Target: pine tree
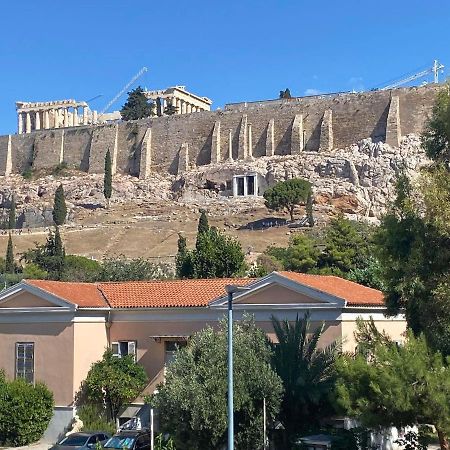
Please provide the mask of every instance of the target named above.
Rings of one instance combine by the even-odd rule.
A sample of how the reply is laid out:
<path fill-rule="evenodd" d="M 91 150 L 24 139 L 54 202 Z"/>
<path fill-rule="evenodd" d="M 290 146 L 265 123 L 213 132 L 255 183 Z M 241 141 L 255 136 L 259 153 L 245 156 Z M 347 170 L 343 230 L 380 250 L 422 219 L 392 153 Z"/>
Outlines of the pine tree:
<path fill-rule="evenodd" d="M 14 193 L 11 198 L 11 203 L 9 211 L 8 226 L 9 229 L 15 229 L 16 227 L 16 205 Z"/>
<path fill-rule="evenodd" d="M 306 205 L 306 214 L 309 226 L 312 227 L 313 227 L 315 223 L 313 213 L 313 204 L 312 195 L 310 191 L 308 194 Z"/>
<path fill-rule="evenodd" d="M 109 209 L 110 204 L 110 200 L 112 193 L 112 164 L 110 150 L 108 149 L 106 154 L 105 156 L 104 179 L 104 189 L 103 187 L 104 196 L 106 200 L 107 204 L 107 208 Z"/>
<path fill-rule="evenodd" d="M 173 115 L 177 113 L 178 111 L 178 107 L 174 106 L 172 103 L 168 103 L 168 104 L 164 110 L 164 114 L 167 115 Z"/>
<path fill-rule="evenodd" d="M 144 93 L 144 91 L 139 85 L 137 88 L 129 92 L 127 102 L 123 106 L 120 112 L 123 120 L 135 120 L 140 119 L 151 116 L 153 113 L 153 104 L 149 102 Z"/>
<path fill-rule="evenodd" d="M 5 261 L 5 272 L 13 274 L 15 271 L 15 264 L 14 259 L 13 244 L 11 234 L 9 234 L 6 256 Z"/>
<path fill-rule="evenodd" d="M 64 224 L 67 214 L 67 209 L 65 200 L 64 191 L 62 184 L 60 184 L 55 193 L 54 200 L 54 206 L 52 216 L 53 214 L 53 220 L 56 226 L 59 226 Z"/>

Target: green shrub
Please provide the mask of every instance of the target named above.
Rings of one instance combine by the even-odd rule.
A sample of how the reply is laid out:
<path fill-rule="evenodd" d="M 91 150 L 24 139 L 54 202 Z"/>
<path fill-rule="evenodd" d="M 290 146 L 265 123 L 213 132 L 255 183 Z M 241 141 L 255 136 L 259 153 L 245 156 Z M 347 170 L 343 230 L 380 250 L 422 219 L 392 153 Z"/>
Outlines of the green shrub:
<path fill-rule="evenodd" d="M 33 178 L 34 172 L 33 174 L 33 169 L 30 167 L 26 169 L 22 172 L 22 177 L 27 180 L 31 180 Z"/>
<path fill-rule="evenodd" d="M 21 379 L 11 381 L 7 381 L 3 372 L 0 372 L 0 444 L 4 445 L 21 446 L 27 445 L 40 439 L 44 433 L 53 415 L 53 395 L 49 389 L 42 383 L 38 383 L 34 386 Z"/>
<path fill-rule="evenodd" d="M 105 408 L 99 405 L 91 404 L 85 404 L 78 409 L 77 413 L 80 419 L 83 423 L 83 431 L 103 431 L 112 434 L 116 433 L 116 427 L 113 421 L 108 420 Z"/>

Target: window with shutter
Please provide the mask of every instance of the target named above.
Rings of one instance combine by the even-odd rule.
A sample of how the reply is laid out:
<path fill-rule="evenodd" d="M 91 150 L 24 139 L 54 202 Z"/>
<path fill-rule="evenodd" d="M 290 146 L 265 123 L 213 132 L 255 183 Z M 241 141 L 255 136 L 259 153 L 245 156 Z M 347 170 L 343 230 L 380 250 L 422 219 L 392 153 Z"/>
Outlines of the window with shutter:
<path fill-rule="evenodd" d="M 116 341 L 118 342 L 113 342 L 111 345 L 111 349 L 114 356 L 119 357 L 119 358 L 128 355 L 133 355 L 135 360 L 136 360 L 136 353 L 137 341 Z"/>
<path fill-rule="evenodd" d="M 23 378 L 28 382 L 34 384 L 34 343 L 16 343 L 16 378 Z"/>

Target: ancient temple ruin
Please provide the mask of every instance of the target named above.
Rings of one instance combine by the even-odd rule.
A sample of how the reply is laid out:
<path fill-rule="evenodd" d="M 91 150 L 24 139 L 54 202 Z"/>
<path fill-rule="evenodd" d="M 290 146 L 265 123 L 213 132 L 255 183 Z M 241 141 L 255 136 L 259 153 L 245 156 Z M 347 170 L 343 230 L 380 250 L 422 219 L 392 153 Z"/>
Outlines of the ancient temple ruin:
<path fill-rule="evenodd" d="M 186 90 L 185 86 L 173 86 L 175 87 L 170 87 L 164 90 L 145 91 L 144 93 L 147 98 L 161 103 L 161 115 L 163 115 L 166 107 L 170 105 L 177 109 L 176 114 L 186 114 L 203 111 L 210 111 L 212 102 L 208 97 L 201 97 L 191 93 Z"/>
<path fill-rule="evenodd" d="M 64 128 L 88 124 L 89 108 L 87 102 L 70 99 L 66 100 L 45 102 L 16 102 L 17 115 L 18 121 L 18 134 L 28 133 L 43 129 L 60 128 Z"/>

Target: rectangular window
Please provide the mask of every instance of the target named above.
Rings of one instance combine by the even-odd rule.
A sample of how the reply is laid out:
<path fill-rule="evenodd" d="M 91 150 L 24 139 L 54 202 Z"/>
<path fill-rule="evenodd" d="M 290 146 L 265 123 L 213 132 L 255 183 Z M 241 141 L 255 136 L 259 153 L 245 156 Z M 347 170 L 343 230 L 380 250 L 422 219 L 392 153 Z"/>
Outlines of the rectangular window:
<path fill-rule="evenodd" d="M 248 176 L 246 177 L 247 181 L 247 195 L 255 195 L 255 177 L 254 175 L 252 176 Z"/>
<path fill-rule="evenodd" d="M 133 355 L 133 356 L 136 361 L 136 355 L 137 341 L 119 341 L 117 342 L 113 342 L 111 346 L 112 351 L 114 356 L 119 357 L 119 358 L 128 355 Z"/>
<path fill-rule="evenodd" d="M 16 343 L 16 379 L 21 378 L 25 379 L 28 382 L 34 384 L 34 343 Z"/>
<path fill-rule="evenodd" d="M 179 348 L 184 347 L 187 345 L 187 341 L 166 341 L 165 344 L 165 363 L 166 365 L 173 361 L 175 357 L 176 352 Z"/>
<path fill-rule="evenodd" d="M 244 181 L 245 181 L 244 177 L 238 177 L 236 178 L 237 188 L 237 195 L 240 196 L 244 196 Z"/>

